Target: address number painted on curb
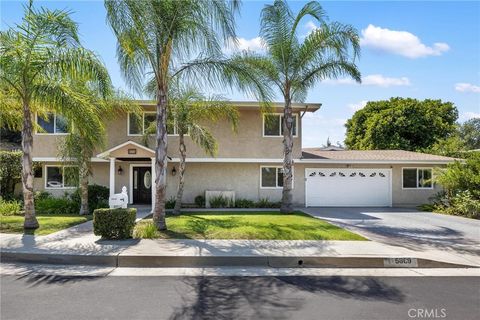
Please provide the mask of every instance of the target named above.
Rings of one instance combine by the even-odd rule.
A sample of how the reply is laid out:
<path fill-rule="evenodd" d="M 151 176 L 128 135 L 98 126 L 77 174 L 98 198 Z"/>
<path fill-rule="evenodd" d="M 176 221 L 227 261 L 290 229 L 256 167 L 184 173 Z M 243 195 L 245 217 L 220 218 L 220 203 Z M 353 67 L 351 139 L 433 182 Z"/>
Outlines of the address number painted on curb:
<path fill-rule="evenodd" d="M 384 261 L 384 267 L 390 267 L 395 268 L 404 267 L 408 267 L 413 268 L 418 267 L 417 259 L 415 258 L 385 258 Z"/>

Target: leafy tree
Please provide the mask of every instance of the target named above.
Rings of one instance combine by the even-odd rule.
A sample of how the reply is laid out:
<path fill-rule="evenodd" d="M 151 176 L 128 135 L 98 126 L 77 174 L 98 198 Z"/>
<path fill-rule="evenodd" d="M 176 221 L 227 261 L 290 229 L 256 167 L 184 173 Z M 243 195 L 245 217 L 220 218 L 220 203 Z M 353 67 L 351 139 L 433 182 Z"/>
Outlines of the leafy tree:
<path fill-rule="evenodd" d="M 324 11 L 318 2 L 312 1 L 304 5 L 295 16 L 285 0 L 275 0 L 273 4 L 265 6 L 261 14 L 261 27 L 260 34 L 265 44 L 267 55 L 262 55 L 248 52 L 236 59 L 242 64 L 258 73 L 268 87 L 275 88 L 279 90 L 284 100 L 283 142 L 284 146 L 283 177 L 283 188 L 281 212 L 287 213 L 292 211 L 292 201 L 293 129 L 292 101 L 300 102 L 305 100 L 309 89 L 322 80 L 347 75 L 360 82 L 360 74 L 354 60 L 359 56 L 360 50 L 358 33 L 352 26 L 334 22 L 329 23 Z M 304 18 L 308 18 L 319 23 L 319 27 L 314 30 L 301 41 L 297 29 Z"/>
<path fill-rule="evenodd" d="M 393 98 L 389 100 L 368 102 L 364 109 L 358 110 L 346 124 L 347 131 L 345 143 L 349 149 L 367 150 L 374 149 L 399 149 L 413 151 L 419 151 L 429 148 L 439 140 L 449 137 L 455 131 L 455 122 L 458 116 L 457 108 L 451 103 L 428 99 L 421 101 L 409 98 Z"/>
<path fill-rule="evenodd" d="M 460 138 L 461 138 L 465 145 L 466 150 L 471 150 L 480 149 L 480 118 L 473 118 L 461 124 L 458 130 Z"/>
<path fill-rule="evenodd" d="M 77 118 L 82 112 L 82 107 L 86 105 L 82 94 L 78 93 L 73 85 L 77 79 L 88 80 L 99 95 L 106 95 L 111 89 L 111 81 L 105 68 L 93 52 L 81 47 L 78 35 L 78 25 L 71 19 L 68 11 L 61 10 L 35 9 L 31 0 L 25 8 L 25 13 L 22 22 L 16 26 L 0 32 L 0 91 L 7 94 L 9 100 L 16 103 L 7 104 L 1 103 L 2 112 L 13 109 L 22 111 L 22 180 L 25 216 L 24 229 L 34 229 L 39 227 L 35 214 L 33 191 L 32 156 L 32 145 L 33 116 L 37 111 L 43 113 L 50 111 L 56 111 L 71 119 Z M 76 128 L 82 132 L 87 125 Z"/>
<path fill-rule="evenodd" d="M 218 144 L 209 127 L 213 123 L 215 123 L 221 120 L 226 120 L 232 124 L 232 130 L 236 131 L 238 125 L 239 115 L 237 108 L 226 102 L 224 97 L 218 96 L 205 97 L 195 88 L 192 87 L 188 88 L 180 88 L 173 90 L 169 93 L 170 98 L 168 108 L 168 126 L 173 130 L 174 126 L 179 138 L 179 153 L 180 157 L 179 170 L 179 180 L 174 210 L 174 214 L 180 213 L 185 181 L 186 161 L 187 151 L 184 137 L 188 135 L 191 140 L 208 154 L 213 157 L 217 154 Z M 147 130 L 147 135 L 156 131 L 154 122 Z"/>
<path fill-rule="evenodd" d="M 244 90 L 258 89 L 266 97 L 262 84 L 252 73 L 222 56 L 222 44 L 236 38 L 235 33 L 234 15 L 239 10 L 239 1 L 211 0 L 146 0 L 142 1 L 126 0 L 106 0 L 107 19 L 118 40 L 117 53 L 121 69 L 129 85 L 142 93 L 146 85 L 143 80 L 149 77 L 148 86 L 154 89 L 156 100 L 156 178 L 155 201 L 153 211 L 153 220 L 159 231 L 167 228 L 165 221 L 167 150 L 167 113 L 169 85 L 172 78 L 192 80 L 211 85 L 234 86 Z M 198 55 L 196 59 L 190 59 L 194 55 Z"/>
<path fill-rule="evenodd" d="M 2 198 L 6 198 L 8 199 L 13 197 L 14 189 L 17 183 L 21 182 L 21 163 L 22 153 L 19 151 L 0 151 L 0 194 Z"/>

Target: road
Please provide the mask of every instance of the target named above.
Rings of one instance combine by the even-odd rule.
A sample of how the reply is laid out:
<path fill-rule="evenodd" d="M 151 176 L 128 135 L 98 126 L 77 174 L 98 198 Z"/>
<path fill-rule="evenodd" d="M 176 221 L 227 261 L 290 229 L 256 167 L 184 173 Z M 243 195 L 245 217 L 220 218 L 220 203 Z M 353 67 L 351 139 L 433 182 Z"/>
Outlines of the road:
<path fill-rule="evenodd" d="M 64 320 L 85 319 L 249 319 L 383 319 L 478 319 L 480 312 L 480 277 L 416 277 L 272 276 L 250 277 L 226 276 L 106 276 L 98 277 L 47 275 L 25 273 L 20 275 L 2 275 L 1 280 L 1 319 L 60 319 Z"/>

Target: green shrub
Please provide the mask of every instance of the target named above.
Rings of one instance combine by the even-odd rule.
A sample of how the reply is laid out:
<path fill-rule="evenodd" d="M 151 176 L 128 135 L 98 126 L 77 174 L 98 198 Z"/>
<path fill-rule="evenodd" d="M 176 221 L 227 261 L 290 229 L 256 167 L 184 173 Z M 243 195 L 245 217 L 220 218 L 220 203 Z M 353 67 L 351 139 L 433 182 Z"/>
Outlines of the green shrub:
<path fill-rule="evenodd" d="M 0 151 L 0 185 L 2 186 L 0 189 L 0 195 L 5 199 L 12 199 L 14 196 L 14 192 L 15 184 L 21 182 L 21 173 L 22 167 L 21 163 L 22 153 L 21 151 Z"/>
<path fill-rule="evenodd" d="M 238 208 L 254 208 L 255 206 L 255 202 L 251 200 L 245 199 L 243 199 L 239 198 L 241 199 L 236 199 L 235 203 L 235 207 Z"/>
<path fill-rule="evenodd" d="M 203 195 L 199 195 L 195 197 L 194 201 L 197 206 L 201 208 L 204 208 L 205 206 L 205 197 Z"/>
<path fill-rule="evenodd" d="M 93 215 L 93 226 L 95 235 L 100 236 L 104 239 L 114 239 L 118 240 L 123 239 L 127 239 L 132 237 L 136 218 L 136 208 L 131 208 L 123 209 L 125 208 L 107 209 L 103 208 L 94 210 Z"/>
<path fill-rule="evenodd" d="M 176 199 L 175 197 L 172 197 L 167 200 L 166 199 L 165 208 L 168 209 L 174 209 L 175 205 Z"/>
<path fill-rule="evenodd" d="M 90 214 L 96 209 L 101 208 L 108 208 L 109 192 L 109 188 L 96 184 L 88 185 L 88 203 Z M 70 196 L 73 201 L 77 203 L 79 209 L 80 208 L 81 200 L 80 193 L 80 189 L 78 189 Z"/>
<path fill-rule="evenodd" d="M 436 208 L 434 204 L 421 204 L 423 205 L 419 205 L 417 208 L 422 211 L 430 212 L 435 211 Z"/>
<path fill-rule="evenodd" d="M 280 202 L 270 202 L 268 198 L 261 198 L 255 203 L 255 207 L 260 208 L 280 208 L 281 204 Z"/>
<path fill-rule="evenodd" d="M 148 221 L 150 222 L 140 222 L 136 224 L 134 229 L 133 232 L 133 238 L 147 239 L 151 239 L 158 238 L 158 232 L 156 226 L 152 223 L 154 222 Z"/>
<path fill-rule="evenodd" d="M 34 193 L 34 201 L 37 201 L 45 199 L 52 197 L 52 196 L 49 192 L 45 191 L 38 191 Z"/>
<path fill-rule="evenodd" d="M 451 200 L 451 204 L 442 211 L 449 214 L 462 216 L 470 218 L 474 218 L 479 219 L 480 217 L 480 200 L 475 199 L 469 191 L 462 191 L 455 195 Z"/>
<path fill-rule="evenodd" d="M 212 208 L 226 208 L 231 206 L 232 199 L 221 195 L 217 196 L 212 197 L 210 200 L 209 199 L 211 209 Z"/>
<path fill-rule="evenodd" d="M 49 196 L 49 197 L 37 199 L 35 202 L 35 209 L 37 213 L 42 214 L 78 214 L 80 208 L 79 203 L 69 198 L 69 196 L 57 197 Z"/>
<path fill-rule="evenodd" d="M 0 216 L 20 215 L 21 213 L 22 206 L 20 201 L 13 200 L 9 201 L 4 200 L 0 198 Z"/>

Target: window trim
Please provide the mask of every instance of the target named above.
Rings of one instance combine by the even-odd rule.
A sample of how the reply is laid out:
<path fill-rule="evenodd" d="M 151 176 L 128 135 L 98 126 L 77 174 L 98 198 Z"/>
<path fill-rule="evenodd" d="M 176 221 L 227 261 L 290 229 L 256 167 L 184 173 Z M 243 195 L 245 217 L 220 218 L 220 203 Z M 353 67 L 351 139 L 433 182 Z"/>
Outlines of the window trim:
<path fill-rule="evenodd" d="M 78 188 L 78 186 L 69 187 L 65 187 L 65 176 L 64 171 L 65 167 L 79 167 L 75 165 L 44 165 L 45 171 L 43 175 L 45 177 L 44 182 L 44 188 L 47 190 L 69 190 Z M 53 167 L 62 168 L 62 187 L 49 187 L 47 186 L 48 174 L 48 167 Z"/>
<path fill-rule="evenodd" d="M 269 113 L 267 114 L 263 114 L 262 119 L 262 135 L 263 137 L 272 138 L 279 138 L 279 137 L 283 138 L 283 136 L 281 133 L 282 128 L 283 124 L 281 122 L 281 116 L 285 115 L 282 113 Z M 265 135 L 265 120 L 266 116 L 270 116 L 273 115 L 278 115 L 280 124 L 279 131 L 279 135 Z M 296 113 L 292 113 L 295 118 L 296 130 L 296 134 L 292 136 L 296 139 L 299 135 L 299 115 Z"/>
<path fill-rule="evenodd" d="M 129 128 L 130 130 L 130 116 L 132 113 L 133 112 L 129 112 L 127 116 L 127 136 L 143 136 L 143 135 L 145 131 L 145 114 L 155 114 L 156 116 L 156 111 L 142 111 L 142 133 L 140 134 L 131 134 Z M 174 132 L 173 134 L 169 134 L 167 131 L 167 136 L 178 136 L 177 129 L 177 128 L 178 127 L 174 126 Z"/>
<path fill-rule="evenodd" d="M 434 188 L 434 182 L 432 181 L 430 187 L 420 187 L 418 186 L 419 180 L 419 170 L 430 170 L 432 179 L 433 179 L 433 167 L 402 167 L 402 178 L 401 180 L 402 190 L 433 190 Z M 404 170 L 407 169 L 416 169 L 416 187 L 404 187 Z"/>
<path fill-rule="evenodd" d="M 260 166 L 259 173 L 259 183 L 260 189 L 262 189 L 269 190 L 267 189 L 274 190 L 279 190 L 283 189 L 283 186 L 278 186 L 278 169 L 283 169 L 283 166 L 269 165 L 263 165 L 265 166 Z M 275 182 L 276 180 L 276 186 L 274 187 L 263 187 L 262 184 L 262 169 L 265 168 L 275 168 L 276 170 L 276 177 Z M 295 177 L 294 168 L 292 165 L 292 189 L 294 189 L 294 183 Z"/>
<path fill-rule="evenodd" d="M 53 123 L 54 127 L 54 131 L 53 133 L 43 132 L 38 132 L 38 128 L 36 127 L 35 128 L 35 135 L 52 135 L 63 136 L 71 134 L 69 133 L 71 132 L 61 133 L 56 133 L 56 122 L 57 112 L 47 112 L 49 113 L 53 113 L 54 115 Z M 36 111 L 35 116 L 35 122 L 36 126 L 38 126 L 39 126 L 38 121 L 38 114 Z M 74 125 L 71 125 L 71 129 L 73 126 Z"/>

